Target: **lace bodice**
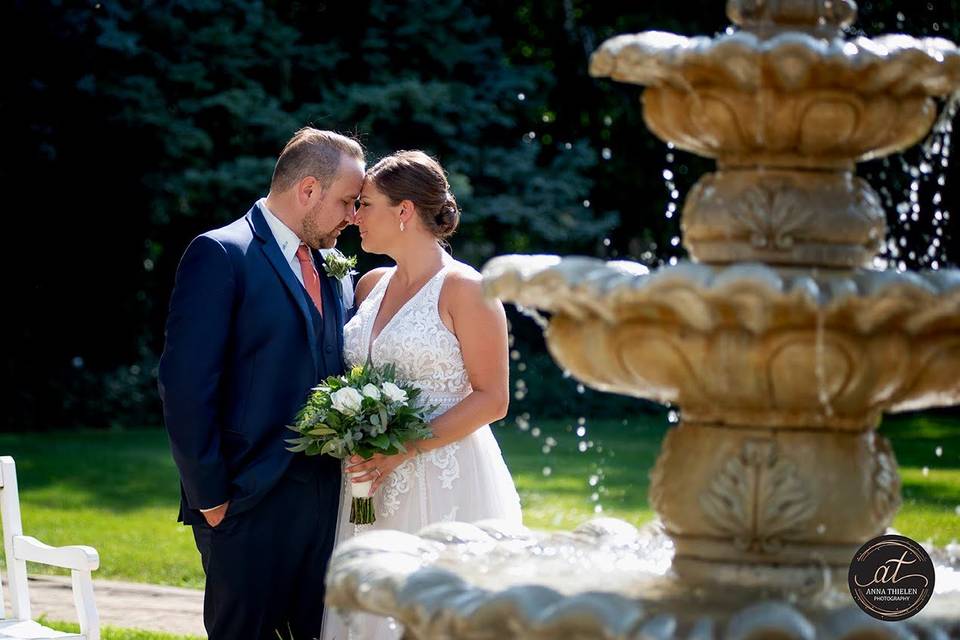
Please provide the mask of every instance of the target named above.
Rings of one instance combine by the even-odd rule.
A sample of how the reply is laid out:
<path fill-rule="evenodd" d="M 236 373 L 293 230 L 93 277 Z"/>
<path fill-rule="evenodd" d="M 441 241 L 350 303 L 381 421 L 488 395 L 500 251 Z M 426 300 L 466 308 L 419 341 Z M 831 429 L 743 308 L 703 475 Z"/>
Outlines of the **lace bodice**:
<path fill-rule="evenodd" d="M 458 339 L 444 324 L 439 314 L 438 303 L 440 294 L 449 265 L 445 265 L 389 320 L 371 345 L 370 341 L 373 327 L 388 285 L 396 271 L 396 266 L 384 274 L 344 328 L 344 354 L 348 366 L 366 363 L 368 356 L 374 365 L 395 364 L 399 379 L 422 389 L 424 403 L 439 405 L 438 412 L 443 412 L 464 398 L 471 390 Z"/>

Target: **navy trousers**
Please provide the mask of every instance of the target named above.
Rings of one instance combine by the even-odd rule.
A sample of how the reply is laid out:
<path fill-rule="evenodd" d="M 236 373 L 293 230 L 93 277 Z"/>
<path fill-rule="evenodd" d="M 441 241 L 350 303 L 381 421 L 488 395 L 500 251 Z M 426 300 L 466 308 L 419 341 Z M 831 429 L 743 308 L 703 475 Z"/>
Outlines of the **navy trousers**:
<path fill-rule="evenodd" d="M 289 470 L 256 506 L 233 517 L 229 513 L 216 528 L 201 523 L 192 527 L 206 577 L 204 604 L 204 623 L 210 640 L 279 640 L 309 640 L 320 638 L 325 590 L 324 580 L 335 537 L 339 498 L 339 469 L 334 464 Z"/>

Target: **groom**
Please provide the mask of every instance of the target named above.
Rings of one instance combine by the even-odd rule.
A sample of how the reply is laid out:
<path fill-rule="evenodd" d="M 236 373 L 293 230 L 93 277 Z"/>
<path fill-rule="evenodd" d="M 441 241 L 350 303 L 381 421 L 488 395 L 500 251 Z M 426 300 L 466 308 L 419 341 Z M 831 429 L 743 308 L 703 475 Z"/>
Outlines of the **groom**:
<path fill-rule="evenodd" d="M 326 274 L 319 249 L 332 247 L 341 230 L 351 223 L 364 172 L 364 153 L 357 141 L 332 132 L 306 128 L 297 132 L 285 147 L 276 164 L 268 196 L 258 201 L 242 219 L 194 238 L 181 259 L 171 300 L 159 376 L 165 422 L 181 482 L 181 521 L 192 526 L 206 576 L 204 622 L 210 640 L 255 640 L 278 637 L 306 640 L 320 636 L 323 613 L 324 579 L 335 536 L 341 476 L 338 461 L 327 456 L 308 457 L 286 451 L 284 439 L 293 434 L 286 429 L 314 386 L 323 378 L 343 372 L 342 346 L 345 312 L 338 285 Z"/>

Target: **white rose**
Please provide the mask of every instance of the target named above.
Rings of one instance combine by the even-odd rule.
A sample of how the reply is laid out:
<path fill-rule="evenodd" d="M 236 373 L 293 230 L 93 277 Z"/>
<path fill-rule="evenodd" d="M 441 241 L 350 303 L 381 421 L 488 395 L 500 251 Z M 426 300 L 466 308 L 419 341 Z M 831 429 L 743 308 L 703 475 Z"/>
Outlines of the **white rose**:
<path fill-rule="evenodd" d="M 406 392 L 393 383 L 391 382 L 385 382 L 382 386 L 383 394 L 387 397 L 390 402 L 398 403 L 401 402 L 405 403 L 408 398 Z"/>
<path fill-rule="evenodd" d="M 375 400 L 379 400 L 381 396 L 380 390 L 374 384 L 368 383 L 362 388 L 362 394 L 366 397 L 371 398 Z"/>
<path fill-rule="evenodd" d="M 345 415 L 354 415 L 361 410 L 362 397 L 358 391 L 351 387 L 345 387 L 331 394 L 331 402 L 334 409 Z"/>

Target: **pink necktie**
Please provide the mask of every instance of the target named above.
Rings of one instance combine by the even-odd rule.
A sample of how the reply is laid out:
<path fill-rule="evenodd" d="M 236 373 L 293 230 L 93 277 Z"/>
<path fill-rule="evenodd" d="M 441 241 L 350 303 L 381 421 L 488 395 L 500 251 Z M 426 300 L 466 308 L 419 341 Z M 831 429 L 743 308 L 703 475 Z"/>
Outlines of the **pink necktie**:
<path fill-rule="evenodd" d="M 309 250 L 306 244 L 300 244 L 297 250 L 296 255 L 300 263 L 301 271 L 305 288 L 321 315 L 323 314 L 320 281 Z"/>

